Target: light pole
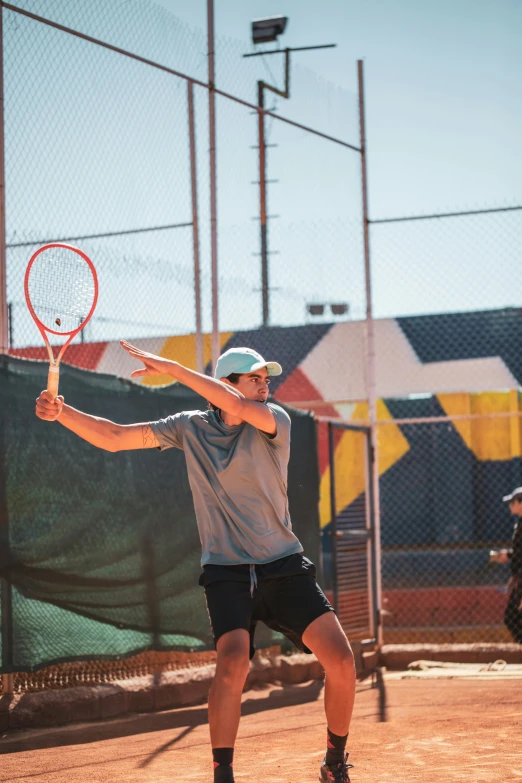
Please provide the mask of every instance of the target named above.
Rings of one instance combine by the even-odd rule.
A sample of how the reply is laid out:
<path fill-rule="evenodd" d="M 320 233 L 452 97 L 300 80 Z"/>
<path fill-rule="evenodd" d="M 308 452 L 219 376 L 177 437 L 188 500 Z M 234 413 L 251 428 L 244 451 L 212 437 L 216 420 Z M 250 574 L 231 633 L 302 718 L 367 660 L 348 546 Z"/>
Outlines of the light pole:
<path fill-rule="evenodd" d="M 282 90 L 261 80 L 257 81 L 258 115 L 259 182 L 260 253 L 261 261 L 262 321 L 263 327 L 268 327 L 270 322 L 269 283 L 269 273 L 268 258 L 270 253 L 268 239 L 267 210 L 267 201 L 266 152 L 264 91 L 268 90 L 286 99 L 290 98 L 290 52 L 329 48 L 334 48 L 336 44 L 321 45 L 280 49 L 244 54 L 243 57 L 256 57 L 277 54 L 285 54 L 285 88 Z M 264 43 L 275 41 L 284 31 L 287 21 L 287 17 L 277 16 L 252 21 L 252 40 L 254 44 Z"/>

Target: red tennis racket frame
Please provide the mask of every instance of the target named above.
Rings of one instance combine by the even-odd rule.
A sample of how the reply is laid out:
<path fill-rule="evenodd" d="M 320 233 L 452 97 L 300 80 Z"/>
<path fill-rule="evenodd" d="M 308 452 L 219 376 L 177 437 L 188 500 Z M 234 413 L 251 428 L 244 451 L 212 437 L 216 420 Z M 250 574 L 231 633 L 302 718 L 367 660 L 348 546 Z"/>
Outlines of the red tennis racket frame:
<path fill-rule="evenodd" d="M 44 340 L 48 352 L 50 364 L 48 388 L 55 398 L 57 396 L 59 372 L 59 365 L 65 351 L 74 338 L 87 325 L 95 310 L 98 298 L 98 279 L 95 267 L 89 257 L 81 249 L 66 243 L 57 242 L 46 244 L 38 249 L 29 260 L 24 279 L 24 289 L 27 305 L 31 315 L 37 326 Z M 37 316 L 31 302 L 29 292 L 29 278 L 32 266 L 41 253 L 52 248 L 62 248 L 70 250 L 79 255 L 89 267 L 93 276 L 94 284 L 94 296 L 92 305 L 87 315 L 78 328 L 71 331 L 57 331 L 45 326 Z M 55 359 L 48 337 L 47 333 L 68 337 Z"/>

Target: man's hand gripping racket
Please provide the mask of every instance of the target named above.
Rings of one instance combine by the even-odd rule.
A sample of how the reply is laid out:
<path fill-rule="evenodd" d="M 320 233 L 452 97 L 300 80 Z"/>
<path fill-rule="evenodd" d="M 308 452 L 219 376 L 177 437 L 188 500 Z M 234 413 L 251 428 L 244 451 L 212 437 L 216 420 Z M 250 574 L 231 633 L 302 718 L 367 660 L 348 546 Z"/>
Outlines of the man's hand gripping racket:
<path fill-rule="evenodd" d="M 30 312 L 45 342 L 50 361 L 47 390 L 52 401 L 57 398 L 59 383 L 59 367 L 65 351 L 74 338 L 86 325 L 94 313 L 98 296 L 98 281 L 95 268 L 88 256 L 76 247 L 62 243 L 50 243 L 38 249 L 30 259 L 26 272 L 24 284 L 26 301 Z M 49 340 L 48 333 L 68 337 L 55 359 Z"/>

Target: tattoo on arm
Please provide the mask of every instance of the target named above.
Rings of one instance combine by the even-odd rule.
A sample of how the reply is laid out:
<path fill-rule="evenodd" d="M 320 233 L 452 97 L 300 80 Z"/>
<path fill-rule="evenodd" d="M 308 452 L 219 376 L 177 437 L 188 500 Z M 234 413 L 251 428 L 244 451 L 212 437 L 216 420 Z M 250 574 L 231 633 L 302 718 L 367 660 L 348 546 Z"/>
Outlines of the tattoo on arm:
<path fill-rule="evenodd" d="M 154 447 L 155 443 L 155 437 L 150 426 L 151 425 L 143 425 L 142 429 L 143 443 L 143 448 L 150 448 Z"/>

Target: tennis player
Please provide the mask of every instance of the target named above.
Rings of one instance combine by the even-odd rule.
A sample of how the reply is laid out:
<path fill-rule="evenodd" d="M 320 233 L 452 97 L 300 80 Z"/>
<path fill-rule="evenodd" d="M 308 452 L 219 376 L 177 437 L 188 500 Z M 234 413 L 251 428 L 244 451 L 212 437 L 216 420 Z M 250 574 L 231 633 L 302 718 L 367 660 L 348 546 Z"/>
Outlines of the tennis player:
<path fill-rule="evenodd" d="M 504 622 L 516 643 L 522 644 L 522 525 L 520 521 L 522 517 L 522 487 L 517 487 L 512 493 L 501 498 L 507 504 L 511 515 L 517 518 L 514 528 L 511 548 L 492 552 L 491 561 L 503 564 L 510 562 L 511 574 L 508 585 L 509 599 L 505 609 Z"/>
<path fill-rule="evenodd" d="M 270 377 L 281 374 L 282 367 L 247 348 L 231 348 L 219 357 L 214 379 L 189 369 L 178 363 L 150 354 L 122 341 L 122 347 L 145 366 L 132 372 L 132 377 L 166 374 L 184 384 L 209 401 L 209 410 L 185 411 L 155 422 L 121 425 L 78 411 L 42 391 L 35 408 L 38 418 L 58 422 L 93 445 L 113 452 L 131 449 L 176 447 L 184 450 L 202 547 L 202 571 L 200 582 L 204 589 L 217 655 L 216 673 L 209 694 L 209 721 L 216 783 L 233 783 L 233 756 L 240 715 L 242 693 L 254 649 L 254 633 L 258 620 L 287 636 L 300 650 L 314 653 L 326 671 L 325 708 L 327 723 L 327 751 L 319 772 L 321 782 L 349 783 L 347 741 L 355 693 L 355 669 L 351 647 L 327 599 L 315 580 L 315 569 L 292 530 L 287 497 L 287 471 L 290 449 L 290 417 L 280 406 L 268 401 Z"/>

